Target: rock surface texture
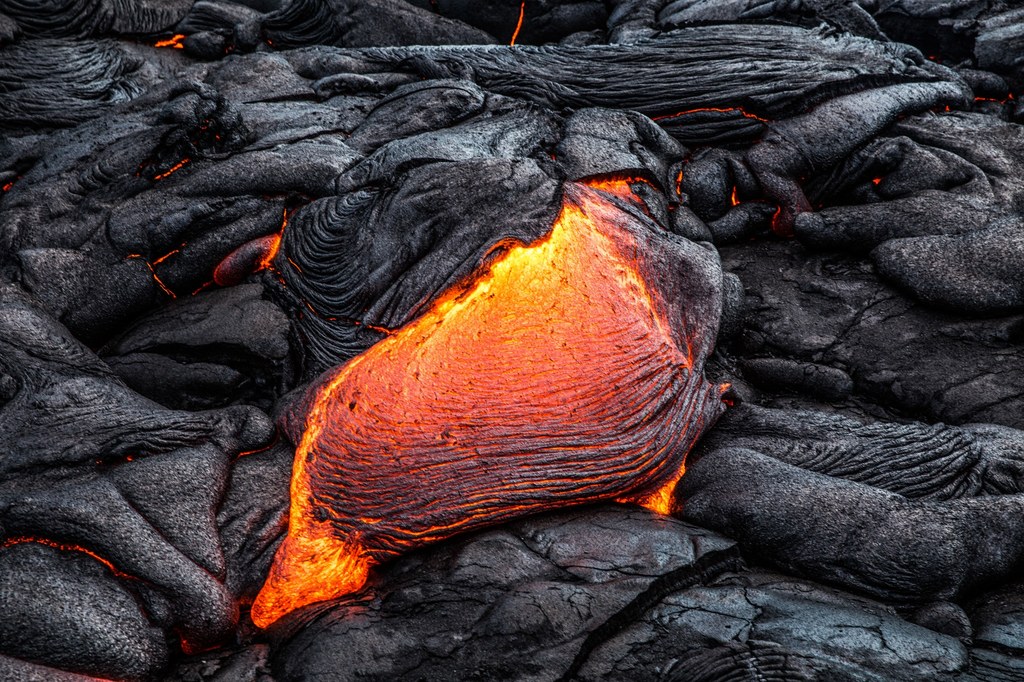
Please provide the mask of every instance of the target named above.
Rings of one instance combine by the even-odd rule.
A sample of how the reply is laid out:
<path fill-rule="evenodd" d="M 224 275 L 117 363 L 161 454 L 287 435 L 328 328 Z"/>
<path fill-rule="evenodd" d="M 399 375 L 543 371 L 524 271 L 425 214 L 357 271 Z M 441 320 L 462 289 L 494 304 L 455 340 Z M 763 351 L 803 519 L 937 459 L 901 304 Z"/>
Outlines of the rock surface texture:
<path fill-rule="evenodd" d="M 1009 0 L 483 0 L 0 0 L 0 680 L 264 682 L 375 680 L 940 680 L 954 682 L 1024 680 L 1024 6 Z"/>

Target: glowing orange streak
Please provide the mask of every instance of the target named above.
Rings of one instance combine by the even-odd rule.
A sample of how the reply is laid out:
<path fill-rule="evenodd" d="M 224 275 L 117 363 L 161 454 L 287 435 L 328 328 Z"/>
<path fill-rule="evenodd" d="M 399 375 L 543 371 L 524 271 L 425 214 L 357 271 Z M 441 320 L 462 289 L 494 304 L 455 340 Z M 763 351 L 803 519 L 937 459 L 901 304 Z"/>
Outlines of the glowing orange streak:
<path fill-rule="evenodd" d="M 7 192 L 8 191 L 14 186 L 14 182 L 12 181 L 5 184 L 0 188 L 3 192 Z"/>
<path fill-rule="evenodd" d="M 872 179 L 872 183 L 877 186 L 881 183 L 884 178 L 882 177 L 877 177 Z"/>
<path fill-rule="evenodd" d="M 256 271 L 267 269 L 271 269 L 273 261 L 279 252 L 282 239 L 282 235 L 279 234 L 275 236 L 270 248 L 257 264 Z"/>
<path fill-rule="evenodd" d="M 172 166 L 170 169 L 163 173 L 154 176 L 155 181 L 164 179 L 183 167 L 190 162 L 190 158 L 185 158 L 180 161 Z"/>
<path fill-rule="evenodd" d="M 81 546 L 58 542 L 44 538 L 29 536 L 16 536 L 7 539 L 1 544 L 0 548 L 6 548 L 21 544 L 34 543 L 67 552 L 74 552 L 86 555 L 103 565 L 117 577 L 123 580 L 137 580 L 134 576 L 123 572 L 116 568 L 113 563 L 92 551 Z"/>
<path fill-rule="evenodd" d="M 131 259 L 141 259 L 143 261 L 150 272 L 152 278 L 157 285 L 170 297 L 176 299 L 177 297 L 175 293 L 162 281 L 156 272 L 153 265 L 140 254 L 130 254 L 125 257 Z"/>
<path fill-rule="evenodd" d="M 588 180 L 587 185 L 591 188 L 610 193 L 623 199 L 627 199 L 635 202 L 644 203 L 643 198 L 635 192 L 632 185 L 636 183 L 641 183 L 655 189 L 654 185 L 650 181 L 643 177 L 637 176 L 614 176 Z"/>
<path fill-rule="evenodd" d="M 686 445 L 660 436 L 656 451 L 641 450 L 638 459 L 590 461 L 597 473 L 505 484 L 542 487 L 538 493 L 509 501 L 503 499 L 504 488 L 462 487 L 455 509 L 438 512 L 447 488 L 458 484 L 460 465 L 471 476 L 487 471 L 495 445 L 474 439 L 489 418 L 504 425 L 526 419 L 534 423 L 573 423 L 577 433 L 608 433 L 608 419 L 617 417 L 618 405 L 609 407 L 603 388 L 577 376 L 580 385 L 558 386 L 569 377 L 556 373 L 594 359 L 590 351 L 614 355 L 616 377 L 636 367 L 636 361 L 624 361 L 629 348 L 640 343 L 666 381 L 690 380 L 711 388 L 702 378 L 685 373 L 693 364 L 690 348 L 681 351 L 628 253 L 637 246 L 617 242 L 600 227 L 622 213 L 596 195 L 587 195 L 580 204 L 567 202 L 548 235 L 534 244 L 513 246 L 473 281 L 470 289 L 454 287 L 436 301 L 429 312 L 338 369 L 316 393 L 294 460 L 288 535 L 278 552 L 266 583 L 252 606 L 252 620 L 263 628 L 298 607 L 356 591 L 364 585 L 371 565 L 398 551 L 513 516 L 559 506 L 614 497 L 617 485 L 636 494 L 619 497 L 661 512 L 670 510 L 674 486 L 682 475 Z M 364 509 L 433 485 L 441 486 L 438 503 L 430 502 L 423 520 L 402 511 L 349 515 L 316 501 L 312 476 L 323 477 L 324 458 L 337 457 L 360 467 L 361 439 L 372 443 L 381 460 L 370 460 L 372 475 L 393 483 L 389 493 L 351 489 L 352 496 L 370 495 L 369 502 L 331 498 Z M 580 451 L 576 436 L 568 443 L 543 435 L 529 464 L 542 470 L 547 456 Z M 673 390 L 667 393 L 667 409 L 681 409 L 682 423 L 703 424 L 703 402 L 681 402 Z M 499 402 L 499 414 L 485 412 L 496 394 L 507 395 L 513 386 L 523 398 L 520 408 Z M 623 197 L 632 193 L 628 179 L 589 183 Z M 602 348 L 605 319 L 618 319 L 615 329 L 633 329 L 622 338 L 613 335 Z M 616 452 L 636 446 L 594 440 L 594 447 Z M 445 459 L 462 446 L 485 458 Z M 332 514 L 339 514 L 345 530 L 339 533 L 331 524 Z M 446 408 L 462 415 L 461 425 L 448 420 Z M 470 417 L 461 405 L 479 405 L 480 414 Z M 494 366 L 510 353 L 516 362 Z M 459 373 L 467 361 L 476 374 Z"/>
<path fill-rule="evenodd" d="M 766 124 L 771 123 L 771 121 L 749 112 L 741 107 L 727 107 L 723 108 L 711 107 L 701 107 L 671 114 L 661 115 L 652 117 L 652 120 L 659 121 L 678 117 L 691 114 L 711 112 L 726 113 L 739 112 L 743 117 L 761 122 Z"/>
<path fill-rule="evenodd" d="M 163 292 L 173 299 L 177 298 L 176 294 L 163 282 L 154 269 L 153 264 L 146 262 L 146 264 L 150 271 L 153 279 L 155 282 Z"/>
<path fill-rule="evenodd" d="M 152 260 L 152 265 L 157 265 L 163 262 L 172 256 L 181 252 L 181 248 L 176 248 L 162 256 L 153 261 Z M 185 246 L 184 244 L 181 246 Z"/>
<path fill-rule="evenodd" d="M 191 292 L 190 296 L 195 296 L 199 293 L 208 288 L 213 286 L 216 283 L 211 280 L 202 284 L 198 288 Z"/>
<path fill-rule="evenodd" d="M 187 37 L 182 34 L 177 34 L 168 39 L 157 41 L 153 46 L 159 48 L 169 47 L 175 49 L 184 49 L 183 40 Z"/>
<path fill-rule="evenodd" d="M 519 34 L 524 20 L 525 8 L 525 0 L 523 0 L 520 6 L 517 24 L 516 26 L 510 42 L 510 46 L 514 46 Z"/>
<path fill-rule="evenodd" d="M 738 187 L 734 186 L 730 198 L 730 204 L 735 207 L 739 205 L 739 202 L 737 194 L 737 188 Z"/>
<path fill-rule="evenodd" d="M 281 228 L 279 232 L 264 256 L 259 261 L 255 269 L 257 271 L 268 269 L 272 269 L 272 264 L 280 250 L 281 242 L 291 214 L 292 210 L 287 208 L 283 208 Z M 293 267 L 296 264 L 292 263 Z"/>

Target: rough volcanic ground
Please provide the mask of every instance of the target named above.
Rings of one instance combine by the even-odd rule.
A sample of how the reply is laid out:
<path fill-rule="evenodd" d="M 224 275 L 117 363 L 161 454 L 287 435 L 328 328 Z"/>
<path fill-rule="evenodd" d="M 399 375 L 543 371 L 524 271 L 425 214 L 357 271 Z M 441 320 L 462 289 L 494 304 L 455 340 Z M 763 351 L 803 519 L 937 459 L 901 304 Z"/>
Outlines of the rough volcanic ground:
<path fill-rule="evenodd" d="M 1020 0 L 239 0 L 0 0 L 0 680 L 352 680 L 1024 680 L 1024 8 Z M 686 356 L 687 387 L 727 385 L 724 416 L 665 418 L 646 382 L 617 383 L 594 356 L 558 373 L 551 393 L 582 386 L 607 405 L 607 433 L 642 450 L 664 431 L 703 434 L 663 515 L 642 495 L 667 476 L 626 471 L 593 487 L 594 445 L 577 440 L 557 490 L 544 481 L 543 513 L 497 494 L 485 528 L 400 546 L 354 594 L 305 606 L 261 630 L 249 614 L 288 528 L 291 469 L 323 378 L 421 320 L 509 249 L 540 242 L 579 187 L 597 188 L 641 242 L 635 270 Z M 386 509 L 447 489 L 445 477 L 391 477 L 372 503 Z M 637 316 L 609 309 L 593 326 L 632 339 Z M 529 457 L 534 428 L 510 434 L 509 421 L 496 446 Z M 484 469 L 511 491 L 519 491 L 533 468 Z M 484 408 L 464 401 L 467 420 Z"/>

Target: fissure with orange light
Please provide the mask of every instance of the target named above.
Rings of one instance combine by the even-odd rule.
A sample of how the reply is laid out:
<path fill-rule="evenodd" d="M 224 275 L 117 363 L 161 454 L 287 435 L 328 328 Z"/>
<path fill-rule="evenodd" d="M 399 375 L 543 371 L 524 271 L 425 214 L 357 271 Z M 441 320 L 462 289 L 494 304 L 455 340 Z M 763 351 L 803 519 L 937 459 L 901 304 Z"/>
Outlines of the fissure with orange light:
<path fill-rule="evenodd" d="M 652 230 L 652 223 L 629 208 L 639 200 L 626 180 L 568 186 L 561 212 L 547 235 L 533 243 L 508 245 L 468 282 L 447 292 L 424 314 L 341 367 L 327 371 L 297 410 L 306 414 L 292 473 L 290 527 L 252 611 L 253 621 L 264 627 L 303 605 L 336 597 L 361 589 L 372 566 L 402 552 L 464 532 L 534 512 L 602 500 L 635 502 L 662 513 L 671 512 L 674 486 L 683 473 L 686 453 L 724 409 L 721 387 L 704 380 L 701 365 L 715 331 L 686 325 L 685 302 L 664 295 L 651 267 L 686 240 Z M 698 260 L 703 249 L 686 241 Z"/>

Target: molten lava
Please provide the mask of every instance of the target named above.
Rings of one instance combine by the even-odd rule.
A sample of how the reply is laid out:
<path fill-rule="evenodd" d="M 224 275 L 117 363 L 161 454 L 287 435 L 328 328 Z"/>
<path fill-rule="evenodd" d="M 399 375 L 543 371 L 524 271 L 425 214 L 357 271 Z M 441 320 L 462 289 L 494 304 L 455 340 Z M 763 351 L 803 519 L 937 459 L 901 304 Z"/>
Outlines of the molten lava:
<path fill-rule="evenodd" d="M 0 544 L 0 548 L 6 548 L 21 544 L 31 543 L 46 546 L 66 552 L 71 552 L 86 555 L 102 565 L 114 575 L 123 580 L 135 580 L 134 577 L 117 569 L 113 563 L 90 550 L 78 545 L 58 542 L 41 537 L 17 536 L 8 538 Z"/>
<path fill-rule="evenodd" d="M 371 567 L 404 551 L 525 514 L 603 500 L 635 501 L 659 512 L 671 512 L 673 491 L 691 446 L 723 411 L 722 388 L 706 382 L 676 313 L 688 303 L 664 299 L 642 267 L 649 252 L 653 238 L 672 245 L 672 235 L 657 235 L 607 197 L 606 190 L 622 201 L 633 197 L 627 181 L 596 189 L 572 185 L 549 235 L 530 245 L 504 243 L 467 285 L 448 292 L 426 313 L 339 368 L 327 372 L 306 402 L 309 409 L 293 468 L 289 530 L 252 609 L 252 620 L 263 628 L 299 607 L 361 589 Z M 670 266 L 652 276 L 671 278 Z"/>
<path fill-rule="evenodd" d="M 706 113 L 713 113 L 738 114 L 745 118 L 767 124 L 772 122 L 770 120 L 752 113 L 741 107 L 702 107 L 663 115 L 653 116 L 651 120 L 658 121 L 665 121 L 678 118 L 682 118 L 691 115 Z"/>
<path fill-rule="evenodd" d="M 186 36 L 182 34 L 177 34 L 168 39 L 158 41 L 154 43 L 154 47 L 162 48 L 165 47 L 169 47 L 173 49 L 184 49 L 184 45 L 183 42 Z"/>
<path fill-rule="evenodd" d="M 185 158 L 176 163 L 166 171 L 154 176 L 154 181 L 158 181 L 168 177 L 186 165 L 190 162 L 190 158 Z"/>
<path fill-rule="evenodd" d="M 517 40 L 523 24 L 525 12 L 525 0 L 522 0 L 520 4 L 519 13 L 517 23 L 510 41 L 510 46 L 515 46 Z"/>

